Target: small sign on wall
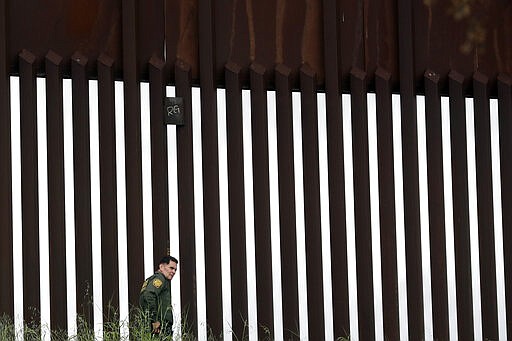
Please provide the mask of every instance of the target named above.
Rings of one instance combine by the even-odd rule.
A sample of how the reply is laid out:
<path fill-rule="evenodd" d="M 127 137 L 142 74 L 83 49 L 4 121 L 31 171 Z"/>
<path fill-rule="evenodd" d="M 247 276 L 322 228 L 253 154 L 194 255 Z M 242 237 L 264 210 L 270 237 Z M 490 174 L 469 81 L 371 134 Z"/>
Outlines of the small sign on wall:
<path fill-rule="evenodd" d="M 165 124 L 170 125 L 184 125 L 184 119 L 183 114 L 184 116 L 183 97 L 166 97 L 164 101 L 164 118 Z"/>

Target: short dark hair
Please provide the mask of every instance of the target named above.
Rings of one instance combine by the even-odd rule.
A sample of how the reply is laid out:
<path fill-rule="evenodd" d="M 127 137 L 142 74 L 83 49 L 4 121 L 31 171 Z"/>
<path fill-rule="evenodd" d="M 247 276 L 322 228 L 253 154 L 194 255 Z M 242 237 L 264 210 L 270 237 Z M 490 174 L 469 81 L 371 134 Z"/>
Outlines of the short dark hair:
<path fill-rule="evenodd" d="M 165 255 L 167 256 L 162 257 L 159 262 L 158 265 L 163 264 L 170 264 L 168 263 L 172 261 L 175 262 L 177 264 L 178 264 L 178 260 L 174 257 L 169 255 Z"/>

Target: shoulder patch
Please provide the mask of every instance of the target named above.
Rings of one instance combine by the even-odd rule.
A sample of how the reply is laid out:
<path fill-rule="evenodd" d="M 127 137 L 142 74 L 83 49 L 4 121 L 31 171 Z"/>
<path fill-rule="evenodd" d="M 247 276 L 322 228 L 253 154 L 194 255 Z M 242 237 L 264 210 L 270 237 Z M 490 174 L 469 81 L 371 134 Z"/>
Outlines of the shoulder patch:
<path fill-rule="evenodd" d="M 140 292 L 144 291 L 146 288 L 148 283 L 147 279 L 143 284 Z"/>
<path fill-rule="evenodd" d="M 156 278 L 157 279 L 154 279 L 152 283 L 154 287 L 159 288 L 160 288 L 163 283 L 160 279 Z"/>

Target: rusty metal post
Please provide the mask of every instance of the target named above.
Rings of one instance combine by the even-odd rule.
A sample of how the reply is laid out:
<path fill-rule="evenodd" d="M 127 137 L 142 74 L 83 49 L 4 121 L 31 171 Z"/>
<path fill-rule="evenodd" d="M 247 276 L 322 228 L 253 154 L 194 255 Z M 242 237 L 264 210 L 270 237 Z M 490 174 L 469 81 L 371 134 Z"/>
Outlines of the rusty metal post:
<path fill-rule="evenodd" d="M 100 188 L 101 212 L 101 236 L 102 272 L 103 284 L 102 291 L 104 319 L 114 324 L 119 318 L 119 271 L 118 248 L 117 187 L 116 164 L 116 140 L 115 111 L 115 95 L 113 71 L 114 67 L 114 60 L 107 55 L 103 54 L 98 57 L 98 104 L 99 126 Z"/>
<path fill-rule="evenodd" d="M 446 251 L 445 206 L 444 189 L 443 164 L 442 130 L 441 101 L 439 75 L 428 69 L 425 73 L 426 130 L 427 146 L 427 157 L 429 221 L 429 233 L 431 255 L 430 255 L 432 299 L 433 333 L 434 339 L 443 340 L 449 339 L 449 324 L 448 305 Z"/>
<path fill-rule="evenodd" d="M 226 111 L 228 166 L 229 177 L 228 181 L 229 193 L 230 251 L 232 318 L 232 329 L 235 337 L 241 340 L 246 330 L 246 324 L 248 320 L 247 270 L 246 243 L 246 232 L 244 198 L 245 194 L 244 183 L 244 168 L 242 110 L 242 92 L 240 76 L 241 68 L 233 63 L 228 63 L 225 68 L 226 86 Z"/>
<path fill-rule="evenodd" d="M 136 0 L 123 1 L 122 12 L 122 22 L 124 97 L 124 114 L 126 167 L 126 208 L 127 234 L 128 288 L 129 304 L 138 306 L 138 297 L 141 284 L 144 279 L 144 260 L 142 202 L 142 153 L 141 149 L 140 88 L 138 66 L 138 23 L 137 18 L 138 8 Z"/>
<path fill-rule="evenodd" d="M 74 201 L 75 217 L 75 240 L 76 274 L 76 294 L 77 314 L 83 314 L 84 320 L 92 324 L 94 311 L 92 302 L 93 296 L 92 241 L 91 192 L 90 147 L 89 106 L 89 86 L 86 72 L 87 58 L 79 53 L 75 53 L 72 57 L 71 65 L 72 71 L 72 80 L 73 140 Z"/>
<path fill-rule="evenodd" d="M 67 302 L 66 261 L 66 238 L 65 205 L 64 145 L 63 87 L 62 74 L 62 66 L 63 58 L 50 50 L 45 59 L 46 72 L 47 134 L 48 191 L 49 244 L 50 296 L 51 329 L 67 330 Z"/>
<path fill-rule="evenodd" d="M 150 113 L 151 147 L 151 173 L 153 228 L 153 264 L 157 264 L 160 258 L 168 252 L 170 238 L 176 237 L 169 235 L 169 206 L 168 173 L 167 126 L 164 123 L 163 106 L 163 102 L 165 95 L 165 62 L 159 58 L 154 57 L 149 61 Z"/>
<path fill-rule="evenodd" d="M 499 339 L 498 330 L 498 317 L 496 277 L 495 241 L 494 226 L 492 172 L 491 147 L 490 106 L 490 97 L 489 78 L 477 71 L 473 78 L 474 106 L 474 123 L 476 162 L 478 227 L 479 254 L 481 295 L 482 331 L 484 339 L 495 340 Z"/>
<path fill-rule="evenodd" d="M 397 257 L 396 228 L 395 185 L 393 139 L 393 121 L 391 74 L 383 69 L 377 69 L 376 74 L 377 128 L 379 191 L 379 200 L 382 282 L 382 304 L 384 339 L 395 340 L 400 340 L 399 325 L 399 314 Z"/>
<path fill-rule="evenodd" d="M 343 126 L 341 104 L 340 60 L 342 55 L 339 51 L 342 46 L 340 41 L 338 11 L 337 0 L 323 0 L 323 28 L 325 84 L 327 120 L 327 131 L 329 182 L 330 231 L 331 253 L 331 265 L 334 337 L 350 336 L 349 304 L 347 256 L 345 199 L 344 190 L 345 184 L 343 152 Z"/>
<path fill-rule="evenodd" d="M 296 210 L 294 160 L 293 121 L 291 77 L 291 68 L 281 64 L 276 67 L 275 74 L 276 93 L 278 160 L 278 168 L 280 223 L 280 231 L 281 269 L 283 322 L 284 340 L 297 340 L 300 332 L 299 323 L 298 280 L 297 247 Z"/>
<path fill-rule="evenodd" d="M 304 204 L 306 259 L 298 262 L 305 261 L 307 270 L 308 325 L 309 339 L 314 339 L 325 335 L 324 299 L 323 282 L 321 220 L 319 157 L 318 124 L 318 109 L 316 75 L 308 65 L 303 65 L 300 72 L 301 94 L 301 109 L 303 152 L 303 168 Z"/>
<path fill-rule="evenodd" d="M 415 93 L 415 77 L 414 73 L 415 61 L 414 51 L 415 41 L 413 26 L 413 4 L 408 0 L 398 0 L 398 55 L 401 110 L 402 144 L 404 212 L 407 285 L 408 322 L 409 338 L 413 340 L 420 340 L 424 338 L 424 309 L 422 283 L 421 228 L 420 223 L 419 192 L 418 149 L 416 100 Z"/>
<path fill-rule="evenodd" d="M 217 105 L 215 67 L 215 19 L 213 10 L 214 0 L 199 1 L 198 8 L 199 23 L 198 27 L 199 41 L 199 66 L 201 73 L 200 81 L 201 93 L 201 118 L 203 182 L 204 222 L 205 253 L 206 299 L 207 324 L 215 336 L 220 335 L 223 329 L 221 263 L 219 196 L 219 175 Z"/>
<path fill-rule="evenodd" d="M 253 167 L 254 195 L 254 224 L 255 250 L 257 250 L 256 267 L 257 308 L 258 320 L 258 334 L 260 338 L 274 335 L 274 330 L 272 270 L 271 238 L 270 223 L 270 204 L 268 140 L 268 115 L 266 85 L 265 78 L 267 70 L 262 65 L 252 63 L 250 70 L 251 92 L 251 110 Z"/>
<path fill-rule="evenodd" d="M 462 340 L 474 340 L 474 329 L 472 287 L 470 237 L 469 224 L 468 183 L 467 146 L 467 140 L 465 122 L 466 111 L 464 94 L 466 85 L 463 75 L 453 71 L 449 74 L 450 108 L 450 127 L 452 162 L 453 217 L 454 223 L 455 255 L 457 306 L 458 337 Z"/>
<path fill-rule="evenodd" d="M 19 54 L 20 80 L 20 112 L 21 144 L 21 161 L 22 219 L 23 225 L 22 229 L 23 251 L 23 284 L 24 314 L 25 322 L 39 324 L 40 300 L 40 291 L 38 286 L 33 286 L 40 277 L 39 226 L 38 185 L 38 157 L 37 134 L 37 104 L 36 81 L 36 58 L 30 51 L 24 50 Z"/>
<path fill-rule="evenodd" d="M 193 149 L 192 112 L 192 91 L 190 67 L 186 64 L 182 62 L 177 62 L 175 66 L 176 90 L 176 95 L 183 98 L 184 108 L 184 125 L 177 128 L 177 152 L 178 166 L 177 170 L 178 182 L 178 200 L 181 206 L 179 213 L 179 223 L 180 266 L 182 317 L 182 323 L 189 327 L 197 338 L 198 331 L 197 328 L 197 301 L 195 227 L 194 204 Z"/>
<path fill-rule="evenodd" d="M 352 142 L 354 186 L 355 246 L 356 250 L 357 278 L 357 294 L 359 329 L 359 335 L 362 340 L 373 340 L 375 336 L 374 297 L 371 231 L 370 206 L 369 152 L 368 137 L 368 121 L 366 75 L 362 70 L 355 68 L 351 73 L 352 137 Z"/>

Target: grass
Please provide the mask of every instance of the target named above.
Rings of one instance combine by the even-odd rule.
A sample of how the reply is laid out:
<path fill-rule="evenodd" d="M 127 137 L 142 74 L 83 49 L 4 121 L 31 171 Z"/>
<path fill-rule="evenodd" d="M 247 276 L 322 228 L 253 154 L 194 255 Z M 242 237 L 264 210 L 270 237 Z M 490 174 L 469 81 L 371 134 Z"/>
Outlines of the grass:
<path fill-rule="evenodd" d="M 51 341 L 65 341 L 69 340 L 80 341 L 93 341 L 97 340 L 93 326 L 81 315 L 77 315 L 77 331 L 76 335 L 67 335 L 67 330 L 52 330 L 47 326 L 42 326 L 34 322 L 28 323 L 24 323 L 23 330 L 17 329 L 12 318 L 3 314 L 0 318 L 0 341 L 6 341 L 15 340 L 17 334 L 23 333 L 25 341 L 39 341 L 45 336 L 51 336 Z M 149 319 L 138 309 L 133 309 L 130 314 L 130 324 L 126 326 L 127 321 L 120 321 L 117 313 L 110 312 L 105 319 L 103 326 L 103 341 L 115 341 L 124 339 L 122 333 L 128 327 L 131 340 L 138 340 L 142 341 L 157 340 L 151 335 L 150 331 L 145 327 L 149 325 Z M 196 339 L 191 329 L 185 323 L 182 325 L 181 340 L 186 341 L 191 341 Z M 171 337 L 158 339 L 164 341 L 171 340 Z"/>
<path fill-rule="evenodd" d="M 139 309 L 133 308 L 130 314 L 130 324 L 126 326 L 127 321 L 120 321 L 117 312 L 111 311 L 106 315 L 103 327 L 103 341 L 117 341 L 123 339 L 122 330 L 126 330 L 127 326 L 130 336 L 130 340 L 145 341 L 154 341 L 156 340 L 145 327 L 149 323 L 147 318 Z M 49 326 L 42 326 L 35 323 L 25 323 L 23 327 L 24 341 L 38 341 L 42 339 L 42 335 L 45 336 L 51 335 L 51 341 L 96 341 L 94 329 L 83 316 L 79 315 L 77 319 L 77 334 L 68 336 L 67 331 L 59 330 L 50 331 Z M 16 327 L 11 317 L 4 315 L 0 317 L 0 341 L 15 340 L 16 332 L 21 332 Z M 197 339 L 191 326 L 187 324 L 188 319 L 185 313 L 182 317 L 181 336 L 180 341 L 196 341 Z M 260 325 L 260 339 L 269 341 L 273 340 L 273 336 L 268 328 Z M 233 335 L 233 341 L 246 341 L 249 339 L 248 332 L 248 326 L 246 322 L 245 325 L 243 335 L 239 336 Z M 209 327 L 208 332 L 207 341 L 223 340 L 222 335 L 215 336 Z M 349 337 L 339 337 L 335 341 L 349 341 Z M 172 339 L 171 337 L 159 339 L 163 341 Z"/>
<path fill-rule="evenodd" d="M 68 335 L 68 330 L 50 330 L 49 326 L 40 324 L 40 313 L 34 309 L 30 309 L 31 322 L 25 322 L 21 330 L 18 330 L 11 316 L 0 315 L 0 341 L 10 341 L 16 339 L 16 334 L 20 335 L 23 331 L 24 341 L 38 341 L 51 335 L 51 341 L 98 341 L 94 328 L 85 317 L 89 315 L 85 312 L 92 307 L 93 303 L 86 292 L 83 314 L 79 312 L 77 316 L 77 335 Z M 129 322 L 125 320 L 121 321 L 117 309 L 109 305 L 104 314 L 103 321 L 103 341 L 133 340 L 140 341 L 171 341 L 172 337 L 158 339 L 152 336 L 147 326 L 151 325 L 147 315 L 137 307 L 132 307 L 129 316 Z M 180 341 L 197 341 L 197 334 L 193 325 L 189 324 L 188 309 L 183 309 L 181 317 Z M 258 341 L 274 341 L 274 336 L 271 329 L 261 324 L 258 329 Z M 233 341 L 249 341 L 249 328 L 248 321 L 242 316 L 238 316 L 243 322 L 244 327 L 241 335 L 232 334 Z M 223 335 L 215 335 L 207 325 L 207 341 L 223 340 Z M 350 337 L 339 337 L 334 341 L 349 341 Z M 292 332 L 294 340 L 299 340 L 299 331 Z M 129 338 L 125 334 L 127 330 L 129 334 Z M 177 320 L 175 315 L 175 326 Z"/>

